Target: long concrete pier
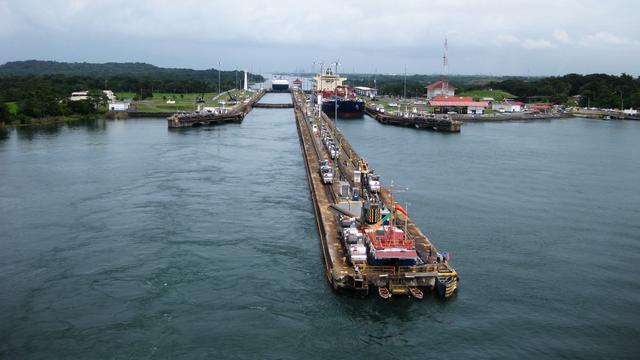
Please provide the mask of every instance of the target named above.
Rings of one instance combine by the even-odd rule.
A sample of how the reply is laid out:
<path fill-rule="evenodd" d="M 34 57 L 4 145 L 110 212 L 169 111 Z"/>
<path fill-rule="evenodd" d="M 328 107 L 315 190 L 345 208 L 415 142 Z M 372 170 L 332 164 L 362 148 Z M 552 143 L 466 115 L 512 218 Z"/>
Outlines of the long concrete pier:
<path fill-rule="evenodd" d="M 291 103 L 274 104 L 272 103 L 260 103 L 258 102 L 253 105 L 254 108 L 292 108 L 295 106 Z"/>
<path fill-rule="evenodd" d="M 338 215 L 330 209 L 339 201 L 339 192 L 337 184 L 324 184 L 320 176 L 319 165 L 320 160 L 330 158 L 317 135 L 312 130 L 313 124 L 325 126 L 332 135 L 341 151 L 339 157 L 335 160 L 339 177 L 354 186 L 354 175 L 361 158 L 331 120 L 321 112 L 312 114 L 307 106 L 306 99 L 302 92 L 293 92 L 296 122 L 305 164 L 321 247 L 326 277 L 334 289 L 348 291 L 363 295 L 369 294 L 371 288 L 388 289 L 391 294 L 414 294 L 415 289 L 428 290 L 437 289 L 440 294 L 446 297 L 451 295 L 457 288 L 458 275 L 448 263 L 437 257 L 438 251 L 428 238 L 410 218 L 398 213 L 396 222 L 397 226 L 406 227 L 408 235 L 415 240 L 416 249 L 424 264 L 413 266 L 372 266 L 365 264 L 352 264 L 348 258 L 346 249 L 338 235 Z M 394 209 L 394 203 L 390 192 L 387 188 L 381 187 L 381 199 L 387 208 Z"/>
<path fill-rule="evenodd" d="M 174 114 L 167 118 L 169 128 L 184 128 L 210 125 L 214 125 L 231 122 L 239 122 L 243 120 L 246 115 L 263 96 L 267 92 L 262 89 L 257 91 L 255 95 L 248 101 L 237 105 L 227 112 L 222 114 L 206 113 L 198 113 Z"/>

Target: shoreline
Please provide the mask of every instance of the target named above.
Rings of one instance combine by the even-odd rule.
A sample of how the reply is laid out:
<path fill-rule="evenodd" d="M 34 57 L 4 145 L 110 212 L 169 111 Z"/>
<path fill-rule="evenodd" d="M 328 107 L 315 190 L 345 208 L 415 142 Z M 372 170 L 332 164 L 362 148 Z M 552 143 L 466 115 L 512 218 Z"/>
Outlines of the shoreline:
<path fill-rule="evenodd" d="M 30 118 L 29 121 L 31 122 L 24 124 L 19 122 L 11 123 L 0 123 L 0 128 L 15 128 L 32 127 L 64 124 L 78 121 L 87 120 L 96 120 L 102 118 L 104 118 L 106 114 L 101 114 L 81 115 L 59 116 L 40 118 Z"/>

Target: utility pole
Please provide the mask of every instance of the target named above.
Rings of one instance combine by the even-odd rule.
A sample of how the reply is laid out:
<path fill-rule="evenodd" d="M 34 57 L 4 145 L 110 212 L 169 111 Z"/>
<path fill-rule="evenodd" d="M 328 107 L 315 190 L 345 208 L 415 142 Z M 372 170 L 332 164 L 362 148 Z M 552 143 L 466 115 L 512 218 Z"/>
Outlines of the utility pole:
<path fill-rule="evenodd" d="M 447 97 L 449 88 L 448 79 L 448 47 L 447 38 L 445 37 L 444 47 L 443 64 L 442 85 L 442 95 Z"/>
<path fill-rule="evenodd" d="M 377 89 L 377 67 L 374 71 L 374 89 Z"/>
<path fill-rule="evenodd" d="M 405 63 L 404 70 L 404 94 L 405 110 L 405 114 L 407 111 L 407 105 L 406 90 L 407 92 L 406 83 L 406 65 Z"/>
<path fill-rule="evenodd" d="M 623 99 L 623 94 L 622 90 L 619 90 L 621 102 L 621 106 L 620 111 L 623 111 L 624 110 Z"/>
<path fill-rule="evenodd" d="M 312 76 L 315 76 L 316 72 L 316 63 L 317 62 L 313 61 L 312 74 Z M 313 90 L 312 87 L 311 83 L 310 86 L 310 90 Z"/>
<path fill-rule="evenodd" d="M 320 86 L 319 90 L 322 94 L 323 90 L 322 85 L 323 67 L 324 63 L 322 62 L 320 62 Z"/>
<path fill-rule="evenodd" d="M 338 105 L 337 100 L 337 95 L 333 97 L 335 102 L 334 107 L 334 122 L 337 130 L 338 127 L 337 118 L 337 113 Z"/>
<path fill-rule="evenodd" d="M 220 68 L 221 64 L 219 60 L 218 62 L 218 93 L 219 95 L 221 91 L 220 82 Z"/>

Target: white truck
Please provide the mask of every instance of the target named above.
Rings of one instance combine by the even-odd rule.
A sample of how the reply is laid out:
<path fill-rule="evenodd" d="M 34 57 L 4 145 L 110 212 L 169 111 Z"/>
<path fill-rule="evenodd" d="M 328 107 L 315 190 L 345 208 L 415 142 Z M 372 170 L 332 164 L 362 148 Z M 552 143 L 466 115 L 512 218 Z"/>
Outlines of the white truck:
<path fill-rule="evenodd" d="M 333 182 L 333 178 L 334 176 L 332 167 L 324 165 L 326 166 L 320 166 L 320 173 L 322 177 L 323 183 L 328 184 L 334 183 Z"/>
<path fill-rule="evenodd" d="M 381 186 L 380 183 L 379 176 L 376 174 L 370 174 L 372 173 L 368 174 L 368 187 L 370 192 L 374 193 L 379 191 Z"/>

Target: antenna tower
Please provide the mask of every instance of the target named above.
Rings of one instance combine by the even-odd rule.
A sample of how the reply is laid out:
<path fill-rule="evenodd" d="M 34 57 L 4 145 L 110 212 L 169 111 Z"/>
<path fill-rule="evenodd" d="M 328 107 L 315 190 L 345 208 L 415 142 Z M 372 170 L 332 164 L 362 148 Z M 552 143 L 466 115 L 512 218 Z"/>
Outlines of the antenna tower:
<path fill-rule="evenodd" d="M 442 95 L 447 96 L 449 88 L 448 79 L 448 47 L 447 38 L 445 37 L 444 47 L 443 64 L 443 70 L 441 82 L 442 84 Z"/>

